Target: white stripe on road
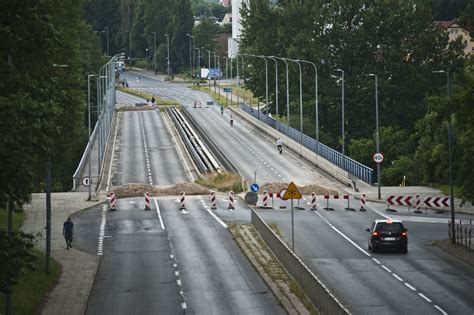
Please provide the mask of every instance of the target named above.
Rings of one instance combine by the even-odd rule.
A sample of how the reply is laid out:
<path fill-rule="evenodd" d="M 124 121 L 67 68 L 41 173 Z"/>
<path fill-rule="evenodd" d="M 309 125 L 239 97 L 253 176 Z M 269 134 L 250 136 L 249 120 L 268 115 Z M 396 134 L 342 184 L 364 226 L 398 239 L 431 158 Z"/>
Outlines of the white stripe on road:
<path fill-rule="evenodd" d="M 392 276 L 396 278 L 398 280 L 402 282 L 403 282 L 403 279 L 396 274 L 394 273 L 392 273 Z"/>
<path fill-rule="evenodd" d="M 156 210 L 160 223 L 162 230 L 165 230 L 166 229 L 164 223 L 164 222 L 162 218 L 160 209 L 156 198 L 154 198 L 154 202 L 156 206 Z"/>
<path fill-rule="evenodd" d="M 445 315 L 449 314 L 442 309 L 442 308 L 437 305 L 434 305 L 434 307 L 444 315 Z"/>
<path fill-rule="evenodd" d="M 391 270 L 387 267 L 385 265 L 381 265 L 382 268 L 388 272 L 391 273 Z"/>
<path fill-rule="evenodd" d="M 102 213 L 101 218 L 102 216 L 101 222 L 99 236 L 98 246 L 97 255 L 101 256 L 102 254 L 103 256 L 103 241 L 105 234 L 106 217 L 107 211 L 108 206 L 105 203 L 102 207 Z"/>
<path fill-rule="evenodd" d="M 431 303 L 432 301 L 427 297 L 423 294 L 421 293 L 419 293 L 417 294 L 428 302 Z"/>
<path fill-rule="evenodd" d="M 405 282 L 404 284 L 413 291 L 416 291 L 416 288 L 409 284 L 410 283 Z"/>

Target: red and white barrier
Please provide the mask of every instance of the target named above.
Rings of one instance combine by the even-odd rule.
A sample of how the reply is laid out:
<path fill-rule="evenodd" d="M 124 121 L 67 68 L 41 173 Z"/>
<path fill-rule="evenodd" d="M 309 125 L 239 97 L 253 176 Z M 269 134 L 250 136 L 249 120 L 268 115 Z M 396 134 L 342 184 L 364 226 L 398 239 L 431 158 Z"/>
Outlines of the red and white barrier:
<path fill-rule="evenodd" d="M 215 210 L 216 209 L 217 209 L 216 203 L 216 199 L 215 192 L 213 191 L 211 191 L 211 209 Z"/>
<path fill-rule="evenodd" d="M 322 208 L 327 211 L 334 211 L 334 208 L 330 207 L 329 201 L 330 199 L 330 195 L 324 195 L 324 199 L 326 199 L 326 202 L 327 204 L 325 208 Z M 339 199 L 339 195 L 333 195 L 334 199 Z"/>
<path fill-rule="evenodd" d="M 365 194 L 361 194 L 360 205 L 360 211 L 366 211 L 366 196 Z"/>
<path fill-rule="evenodd" d="M 412 201 L 411 201 L 413 197 L 411 196 L 399 196 L 389 195 L 386 200 L 388 206 L 389 205 L 410 206 L 412 206 Z"/>
<path fill-rule="evenodd" d="M 110 211 L 115 211 L 116 209 L 116 202 L 115 193 L 111 192 L 109 196 L 110 200 Z"/>
<path fill-rule="evenodd" d="M 311 194 L 311 210 L 317 210 L 316 195 L 315 191 L 314 193 L 313 191 Z"/>
<path fill-rule="evenodd" d="M 234 208 L 234 193 L 233 191 L 229 191 L 228 195 L 228 199 L 229 203 L 228 204 L 228 208 L 229 210 L 233 210 Z"/>
<path fill-rule="evenodd" d="M 427 197 L 424 199 L 424 203 L 426 207 L 433 208 L 449 207 L 450 199 L 449 197 Z"/>
<path fill-rule="evenodd" d="M 145 210 L 151 210 L 150 205 L 150 194 L 151 193 L 147 192 L 145 194 Z"/>
<path fill-rule="evenodd" d="M 347 200 L 347 207 L 344 209 L 347 211 L 355 211 L 355 209 L 350 207 L 350 196 L 348 195 L 343 195 L 343 199 L 346 200 Z"/>
<path fill-rule="evenodd" d="M 422 213 L 421 208 L 421 201 L 420 196 L 421 195 L 417 194 L 415 196 L 415 211 L 413 212 L 418 213 Z"/>
<path fill-rule="evenodd" d="M 263 193 L 263 206 L 266 207 L 268 206 L 268 192 L 265 190 Z"/>
<path fill-rule="evenodd" d="M 181 191 L 180 194 L 180 210 L 184 210 L 183 211 L 186 209 L 185 204 L 185 192 Z"/>

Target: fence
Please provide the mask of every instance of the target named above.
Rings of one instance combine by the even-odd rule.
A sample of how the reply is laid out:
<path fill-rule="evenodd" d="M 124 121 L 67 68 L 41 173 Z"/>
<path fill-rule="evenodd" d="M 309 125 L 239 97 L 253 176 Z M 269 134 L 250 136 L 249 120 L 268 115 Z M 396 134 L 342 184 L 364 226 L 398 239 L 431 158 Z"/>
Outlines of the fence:
<path fill-rule="evenodd" d="M 321 314 L 349 314 L 349 312 L 325 286 L 291 250 L 280 239 L 269 227 L 257 213 L 252 208 L 251 213 L 251 223 L 262 238 L 290 275 L 296 280 L 310 300 L 318 309 Z"/>
<path fill-rule="evenodd" d="M 264 114 L 260 110 L 260 113 L 255 109 L 244 103 L 240 104 L 241 109 L 263 122 L 277 130 L 293 140 L 301 144 L 340 168 L 346 171 L 350 174 L 367 183 L 372 185 L 374 177 L 373 169 L 354 160 L 329 147 L 302 133 L 296 129 L 280 122 Z"/>
<path fill-rule="evenodd" d="M 471 245 L 472 241 L 472 220 L 459 220 L 459 224 L 455 222 L 455 243 L 463 246 L 469 249 L 470 250 L 472 249 Z M 448 223 L 448 232 L 449 238 L 451 241 L 452 237 L 451 230 L 452 232 L 451 223 L 451 219 Z"/>

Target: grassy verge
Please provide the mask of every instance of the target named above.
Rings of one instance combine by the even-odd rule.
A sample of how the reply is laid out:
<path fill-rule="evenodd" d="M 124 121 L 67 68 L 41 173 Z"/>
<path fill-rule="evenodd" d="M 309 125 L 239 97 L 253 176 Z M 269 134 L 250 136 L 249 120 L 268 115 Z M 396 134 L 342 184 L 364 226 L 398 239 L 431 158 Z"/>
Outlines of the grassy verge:
<path fill-rule="evenodd" d="M 217 189 L 218 191 L 225 192 L 231 190 L 235 193 L 239 193 L 243 191 L 242 182 L 242 178 L 238 174 L 232 173 L 212 173 L 207 175 L 204 179 L 200 179 L 196 180 L 196 183 L 209 188 L 213 189 Z"/>
<path fill-rule="evenodd" d="M 451 195 L 450 194 L 450 185 L 446 185 L 436 184 L 434 186 L 435 188 L 440 190 L 447 196 Z M 453 187 L 454 195 L 455 198 L 460 198 L 461 200 L 462 196 L 461 195 L 462 187 L 454 185 Z"/>
<path fill-rule="evenodd" d="M 231 99 L 230 92 L 227 99 L 227 106 L 237 106 L 240 104 L 237 100 L 237 93 L 238 91 L 238 96 L 248 102 L 250 97 L 252 98 L 252 104 L 257 104 L 257 99 L 253 97 L 253 95 L 251 91 L 246 90 L 239 86 L 233 85 L 224 85 L 220 88 L 228 87 L 233 88 L 232 92 L 233 96 L 232 97 L 232 102 Z M 199 87 L 195 86 L 191 89 L 205 92 L 209 94 L 219 105 L 226 106 L 226 97 L 214 91 L 214 86 L 209 87 L 208 85 L 202 85 Z"/>
<path fill-rule="evenodd" d="M 27 269 L 24 275 L 13 289 L 12 300 L 12 309 L 14 314 L 38 314 L 46 295 L 58 281 L 61 272 L 60 270 L 60 266 L 53 258 L 51 261 L 51 273 L 48 277 L 45 272 L 45 256 L 42 252 L 35 250 L 37 257 L 35 270 L 31 270 Z M 14 212 L 13 221 L 14 229 L 19 230 L 23 223 L 24 219 L 24 212 Z M 7 211 L 0 209 L 0 229 L 6 229 L 7 225 Z M 0 293 L 0 312 L 3 312 L 5 305 L 5 296 Z"/>
<path fill-rule="evenodd" d="M 135 90 L 137 89 L 122 87 L 121 86 L 117 89 L 123 92 L 127 93 L 150 100 L 153 96 L 152 94 L 141 91 Z M 156 102 L 159 105 L 176 106 L 181 105 L 176 100 L 168 99 L 155 96 Z"/>

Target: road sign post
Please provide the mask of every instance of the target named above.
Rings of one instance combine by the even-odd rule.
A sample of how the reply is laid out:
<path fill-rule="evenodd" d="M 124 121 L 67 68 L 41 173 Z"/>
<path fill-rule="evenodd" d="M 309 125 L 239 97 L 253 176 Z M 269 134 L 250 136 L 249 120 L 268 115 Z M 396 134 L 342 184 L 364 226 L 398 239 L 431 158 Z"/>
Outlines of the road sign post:
<path fill-rule="evenodd" d="M 292 250 L 294 253 L 294 212 L 293 199 L 301 199 L 302 197 L 301 193 L 298 190 L 296 186 L 292 181 L 288 186 L 283 196 L 282 195 L 282 199 L 286 200 L 291 199 L 291 227 L 292 233 L 291 231 L 292 237 Z"/>

